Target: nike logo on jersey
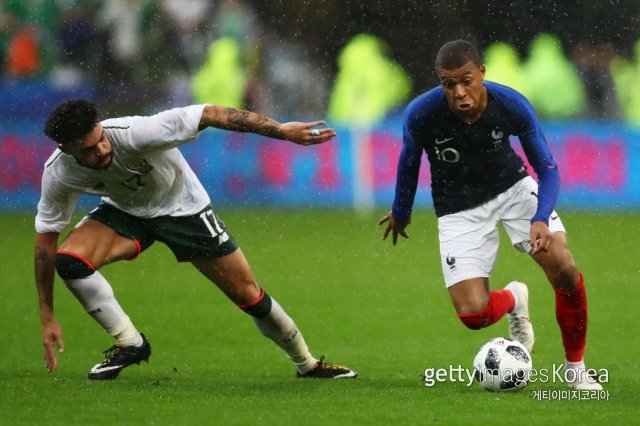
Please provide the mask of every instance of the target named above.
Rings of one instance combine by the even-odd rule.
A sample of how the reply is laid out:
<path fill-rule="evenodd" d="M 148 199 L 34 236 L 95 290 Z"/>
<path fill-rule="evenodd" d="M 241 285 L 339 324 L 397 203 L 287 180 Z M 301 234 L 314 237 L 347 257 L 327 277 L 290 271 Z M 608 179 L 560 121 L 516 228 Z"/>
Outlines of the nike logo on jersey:
<path fill-rule="evenodd" d="M 452 137 L 448 138 L 447 138 L 440 140 L 439 141 L 436 137 L 435 142 L 437 144 L 441 144 L 449 141 L 455 139 Z"/>

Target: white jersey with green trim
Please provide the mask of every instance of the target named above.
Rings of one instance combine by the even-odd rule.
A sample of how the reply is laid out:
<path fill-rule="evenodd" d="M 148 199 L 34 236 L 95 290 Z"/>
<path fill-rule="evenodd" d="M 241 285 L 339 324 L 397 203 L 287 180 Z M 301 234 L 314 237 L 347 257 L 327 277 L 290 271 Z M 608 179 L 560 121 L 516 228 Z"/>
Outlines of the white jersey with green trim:
<path fill-rule="evenodd" d="M 102 196 L 102 200 L 134 216 L 145 218 L 164 216 L 185 216 L 198 213 L 211 203 L 209 196 L 177 147 L 194 140 L 198 134 L 198 129 L 204 105 L 194 105 L 170 110 L 146 117 L 137 116 L 109 119 L 100 122 L 112 146 L 114 157 L 108 169 L 96 170 L 79 165 L 72 156 L 66 154 L 57 149 L 45 164 L 42 180 L 42 189 L 35 224 L 36 232 L 61 232 L 69 223 L 80 194 L 90 194 Z"/>

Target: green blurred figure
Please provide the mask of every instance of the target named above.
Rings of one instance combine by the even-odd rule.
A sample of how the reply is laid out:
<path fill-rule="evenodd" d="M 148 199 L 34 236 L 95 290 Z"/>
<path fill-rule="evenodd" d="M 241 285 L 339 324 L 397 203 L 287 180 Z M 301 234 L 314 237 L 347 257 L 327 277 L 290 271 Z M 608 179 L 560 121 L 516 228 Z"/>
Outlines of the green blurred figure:
<path fill-rule="evenodd" d="M 640 40 L 634 44 L 635 52 L 635 61 L 621 58 L 614 58 L 611 64 L 611 73 L 614 81 L 614 85 L 624 120 L 631 124 L 640 125 L 640 91 L 637 84 L 640 80 Z"/>
<path fill-rule="evenodd" d="M 209 103 L 238 108 L 244 107 L 244 100 L 246 84 L 246 75 L 243 65 L 240 44 L 231 37 L 223 37 L 211 43 L 206 62 L 193 78 L 191 84 L 192 95 L 195 103 L 202 104 Z"/>
<path fill-rule="evenodd" d="M 504 42 L 495 42 L 486 49 L 484 62 L 486 67 L 485 79 L 499 83 L 513 88 L 528 98 L 531 96 L 531 86 L 523 74 L 521 61 L 517 51 L 512 45 Z"/>
<path fill-rule="evenodd" d="M 392 109 L 401 105 L 404 100 L 409 96 L 412 85 L 411 79 L 401 67 L 391 59 L 386 57 L 384 53 L 386 47 L 383 41 L 370 34 L 358 34 L 340 52 L 338 60 L 339 69 L 330 102 L 328 114 L 333 123 L 346 123 L 367 126 L 375 123 L 383 118 Z"/>
<path fill-rule="evenodd" d="M 530 85 L 531 91 L 529 95 L 529 99 L 539 114 L 547 118 L 561 118 L 575 116 L 581 113 L 586 101 L 586 93 L 577 71 L 572 63 L 565 57 L 559 40 L 554 36 L 546 34 L 541 34 L 534 39 L 530 46 L 528 61 L 524 65 L 524 74 Z"/>

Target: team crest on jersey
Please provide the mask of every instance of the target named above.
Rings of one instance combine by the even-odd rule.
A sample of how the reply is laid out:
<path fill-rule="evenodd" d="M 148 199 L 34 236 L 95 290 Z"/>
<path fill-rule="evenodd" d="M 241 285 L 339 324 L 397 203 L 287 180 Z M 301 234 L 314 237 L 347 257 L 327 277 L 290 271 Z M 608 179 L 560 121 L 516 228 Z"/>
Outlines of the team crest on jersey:
<path fill-rule="evenodd" d="M 491 135 L 493 139 L 493 147 L 491 151 L 497 150 L 501 148 L 503 143 L 504 132 L 496 128 L 496 129 L 492 130 Z"/>
<path fill-rule="evenodd" d="M 130 171 L 136 173 L 146 174 L 153 170 L 153 166 L 148 163 L 146 159 L 142 158 L 143 159 L 137 158 L 139 159 L 133 159 L 126 163 L 125 167 Z"/>

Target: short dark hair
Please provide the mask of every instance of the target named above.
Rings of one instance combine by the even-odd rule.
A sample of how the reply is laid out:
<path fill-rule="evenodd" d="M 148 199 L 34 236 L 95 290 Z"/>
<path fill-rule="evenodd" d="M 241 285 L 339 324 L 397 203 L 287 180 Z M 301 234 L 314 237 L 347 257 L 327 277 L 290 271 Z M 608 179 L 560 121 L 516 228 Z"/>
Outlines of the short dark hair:
<path fill-rule="evenodd" d="M 478 67 L 482 65 L 482 61 L 475 46 L 470 42 L 463 40 L 456 40 L 445 43 L 440 49 L 436 57 L 435 64 L 436 70 L 441 69 L 454 69 L 462 66 L 469 62 L 471 62 Z"/>
<path fill-rule="evenodd" d="M 95 104 L 83 99 L 69 99 L 57 106 L 49 116 L 44 127 L 44 134 L 59 144 L 66 144 L 71 143 L 91 133 L 98 121 L 98 111 Z"/>

